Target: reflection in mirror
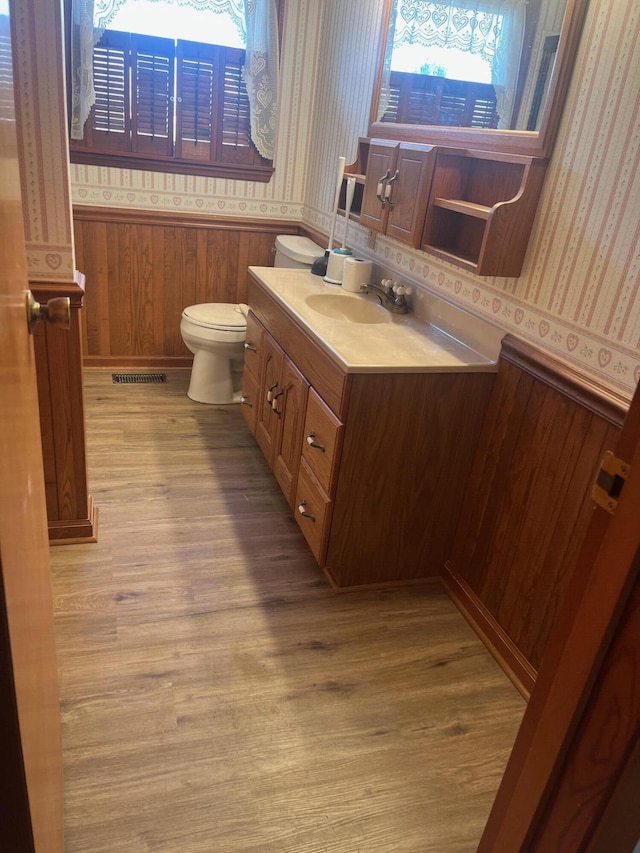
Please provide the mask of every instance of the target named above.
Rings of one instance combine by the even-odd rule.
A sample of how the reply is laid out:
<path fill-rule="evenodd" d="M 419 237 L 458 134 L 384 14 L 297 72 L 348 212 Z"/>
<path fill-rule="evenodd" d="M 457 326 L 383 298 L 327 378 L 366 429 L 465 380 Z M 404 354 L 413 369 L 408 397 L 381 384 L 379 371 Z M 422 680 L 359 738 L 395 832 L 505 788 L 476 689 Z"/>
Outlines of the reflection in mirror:
<path fill-rule="evenodd" d="M 438 3 L 425 0 L 392 0 L 392 4 L 376 120 L 383 123 L 535 131 L 539 129 L 567 0 L 450 0 Z"/>

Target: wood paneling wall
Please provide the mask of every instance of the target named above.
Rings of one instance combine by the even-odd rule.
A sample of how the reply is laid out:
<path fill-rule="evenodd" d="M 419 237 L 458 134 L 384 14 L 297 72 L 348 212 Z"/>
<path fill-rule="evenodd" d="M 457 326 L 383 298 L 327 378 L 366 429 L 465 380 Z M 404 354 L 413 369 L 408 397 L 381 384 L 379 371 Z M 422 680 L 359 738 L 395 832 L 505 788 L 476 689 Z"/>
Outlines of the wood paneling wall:
<path fill-rule="evenodd" d="M 71 325 L 69 331 L 40 323 L 35 327 L 34 341 L 49 537 L 51 544 L 95 541 L 97 533 L 97 514 L 88 491 L 86 460 L 82 365 L 80 310 L 84 291 L 78 282 L 68 284 L 32 282 L 30 286 L 35 299 L 42 304 L 53 298 L 67 295 L 71 303 Z"/>
<path fill-rule="evenodd" d="M 467 490 L 450 560 L 445 568 L 445 581 L 451 594 L 525 695 L 531 691 L 552 628 L 561 605 L 592 510 L 590 491 L 604 450 L 611 449 L 627 408 L 625 400 L 509 335 L 504 340 L 497 377 Z"/>
<path fill-rule="evenodd" d="M 188 365 L 192 357 L 182 341 L 179 328 L 182 310 L 189 305 L 206 302 L 246 302 L 248 265 L 272 266 L 275 236 L 280 233 L 300 233 L 297 223 L 268 220 L 232 220 L 148 211 L 134 211 L 92 207 L 74 207 L 74 226 L 77 267 L 85 274 L 87 283 L 83 322 L 85 364 Z"/>

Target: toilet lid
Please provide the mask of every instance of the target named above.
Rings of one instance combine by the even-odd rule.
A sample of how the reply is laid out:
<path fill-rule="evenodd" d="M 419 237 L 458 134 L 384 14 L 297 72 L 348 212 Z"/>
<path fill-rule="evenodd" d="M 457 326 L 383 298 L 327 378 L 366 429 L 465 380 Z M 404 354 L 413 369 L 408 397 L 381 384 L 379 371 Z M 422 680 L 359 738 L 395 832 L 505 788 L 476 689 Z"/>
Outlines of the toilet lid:
<path fill-rule="evenodd" d="M 246 318 L 248 310 L 248 306 L 242 303 L 238 304 L 226 303 L 204 303 L 186 307 L 183 312 L 183 316 L 195 324 L 200 326 L 222 330 L 237 331 L 246 329 Z"/>

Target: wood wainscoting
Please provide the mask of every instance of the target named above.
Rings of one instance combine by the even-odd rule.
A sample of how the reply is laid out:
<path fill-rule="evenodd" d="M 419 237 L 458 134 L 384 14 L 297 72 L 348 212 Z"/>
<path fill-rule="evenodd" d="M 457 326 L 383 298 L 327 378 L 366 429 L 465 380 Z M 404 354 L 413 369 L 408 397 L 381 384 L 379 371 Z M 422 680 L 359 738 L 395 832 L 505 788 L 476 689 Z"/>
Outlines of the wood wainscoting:
<path fill-rule="evenodd" d="M 69 331 L 42 323 L 37 324 L 34 333 L 34 342 L 44 469 L 49 540 L 51 544 L 64 544 L 72 542 L 95 542 L 97 534 L 97 512 L 88 491 L 86 461 L 80 308 L 83 300 L 84 277 L 77 273 L 75 282 L 63 283 L 30 282 L 30 288 L 36 301 L 42 304 L 55 297 L 69 297 L 71 305 L 71 322 Z"/>
<path fill-rule="evenodd" d="M 73 206 L 76 263 L 86 276 L 87 284 L 83 315 L 84 360 L 86 365 L 153 366 L 186 366 L 193 358 L 183 343 L 179 329 L 182 310 L 189 305 L 206 302 L 246 302 L 248 266 L 273 266 L 273 249 L 276 234 L 302 234 L 300 225 L 289 221 L 221 218 L 156 211 L 115 209 L 102 207 Z"/>
<path fill-rule="evenodd" d="M 525 696 L 531 692 L 547 642 L 574 570 L 578 554 L 592 511 L 591 489 L 603 452 L 612 448 L 628 407 L 627 400 L 530 346 L 508 335 L 503 342 L 498 372 L 457 529 L 451 559 L 446 563 L 444 583 L 450 594 Z"/>

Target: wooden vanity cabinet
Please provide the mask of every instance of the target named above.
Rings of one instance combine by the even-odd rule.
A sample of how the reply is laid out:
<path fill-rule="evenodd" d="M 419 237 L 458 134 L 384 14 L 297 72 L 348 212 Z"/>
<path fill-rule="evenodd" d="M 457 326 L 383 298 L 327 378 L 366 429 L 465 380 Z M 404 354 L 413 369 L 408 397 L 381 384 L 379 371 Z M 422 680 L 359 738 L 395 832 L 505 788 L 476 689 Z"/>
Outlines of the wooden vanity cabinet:
<path fill-rule="evenodd" d="M 360 218 L 360 225 L 383 233 L 415 248 L 420 246 L 435 160 L 436 149 L 432 146 L 390 142 L 385 140 L 375 140 L 370 143 Z"/>
<path fill-rule="evenodd" d="M 299 326 L 264 288 L 251 278 L 249 284 L 250 319 L 262 325 L 263 370 L 260 381 L 262 428 L 270 439 L 258 438 L 294 512 L 294 516 L 315 557 L 337 588 L 420 579 L 440 575 L 448 558 L 470 468 L 495 375 L 491 373 L 347 373 Z M 274 353 L 281 352 L 283 361 L 280 373 L 275 369 Z M 271 394 L 284 393 L 265 404 L 269 388 Z M 245 376 L 252 380 L 252 367 L 245 367 Z M 277 424 L 267 427 L 268 417 L 274 417 Z"/>

